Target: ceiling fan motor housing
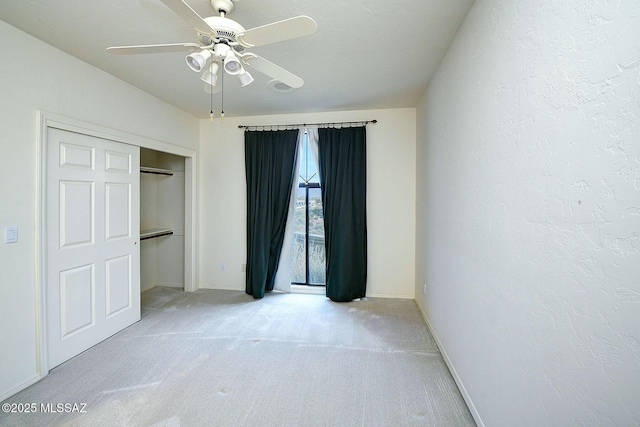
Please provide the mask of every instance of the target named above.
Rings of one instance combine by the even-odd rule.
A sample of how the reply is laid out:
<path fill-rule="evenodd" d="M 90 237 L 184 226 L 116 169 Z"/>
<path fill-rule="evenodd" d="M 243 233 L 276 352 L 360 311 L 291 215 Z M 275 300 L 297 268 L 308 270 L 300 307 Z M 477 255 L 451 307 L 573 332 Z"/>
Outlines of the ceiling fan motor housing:
<path fill-rule="evenodd" d="M 204 19 L 214 33 L 213 38 L 225 39 L 231 42 L 236 42 L 236 35 L 245 31 L 244 27 L 232 20 L 224 17 L 208 17 Z M 201 41 L 205 44 L 211 44 L 211 39 L 210 35 L 204 34 L 200 34 Z"/>

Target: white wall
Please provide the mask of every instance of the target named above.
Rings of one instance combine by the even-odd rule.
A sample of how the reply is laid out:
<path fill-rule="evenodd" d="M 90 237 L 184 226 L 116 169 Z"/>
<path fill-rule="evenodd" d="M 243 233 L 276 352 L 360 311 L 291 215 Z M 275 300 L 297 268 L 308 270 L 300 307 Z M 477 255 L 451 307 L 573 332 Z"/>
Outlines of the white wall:
<path fill-rule="evenodd" d="M 11 244 L 0 243 L 0 320 L 0 335 L 2 339 L 0 354 L 0 401 L 38 378 L 36 320 L 36 298 L 38 254 L 37 169 L 39 157 L 36 142 L 36 111 L 41 110 L 129 133 L 178 145 L 195 150 L 199 141 L 197 119 L 105 73 L 94 68 L 0 21 L 0 54 L 3 59 L 0 68 L 0 166 L 3 175 L 0 184 L 0 238 L 6 226 L 13 225 L 19 227 L 19 242 Z"/>
<path fill-rule="evenodd" d="M 542 425 L 636 425 L 640 420 L 640 121 L 640 7 L 637 1 L 533 1 L 477 0 L 418 107 L 417 251 L 416 296 L 479 419 L 487 426 Z M 422 295 L 422 285 L 427 282 L 427 295 Z"/>
<path fill-rule="evenodd" d="M 201 120 L 201 142 L 199 178 L 200 193 L 200 236 L 199 281 L 200 287 L 245 290 L 245 274 L 241 272 L 241 264 L 246 263 L 246 188 L 244 164 L 244 132 L 237 125 L 305 123 L 376 119 L 379 123 L 367 125 L 368 271 L 367 296 L 414 298 L 415 280 L 415 109 L 378 110 L 233 118 L 227 118 L 222 125 L 217 118 L 212 125 L 208 120 Z M 226 272 L 221 271 L 220 264 L 226 264 Z"/>

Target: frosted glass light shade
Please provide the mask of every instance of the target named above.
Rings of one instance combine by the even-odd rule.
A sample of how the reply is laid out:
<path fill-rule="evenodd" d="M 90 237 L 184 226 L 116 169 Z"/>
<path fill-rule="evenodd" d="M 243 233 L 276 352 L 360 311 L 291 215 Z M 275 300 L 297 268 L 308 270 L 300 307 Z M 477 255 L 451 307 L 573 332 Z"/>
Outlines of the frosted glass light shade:
<path fill-rule="evenodd" d="M 205 68 L 207 62 L 211 56 L 211 52 L 208 50 L 201 50 L 203 51 L 193 53 L 189 55 L 185 58 L 188 66 L 194 71 L 198 72 Z"/>
<path fill-rule="evenodd" d="M 219 69 L 219 64 L 215 62 L 212 62 L 207 70 L 202 74 L 201 79 L 202 80 L 212 86 L 216 86 L 217 81 L 218 77 L 217 73 Z"/>
<path fill-rule="evenodd" d="M 250 73 L 246 71 L 244 71 L 237 75 L 242 87 L 246 86 L 254 81 L 254 79 Z"/>
<path fill-rule="evenodd" d="M 237 75 L 243 72 L 244 70 L 241 63 L 235 55 L 232 50 L 229 50 L 226 55 L 224 64 L 224 68 L 227 73 L 231 75 Z"/>

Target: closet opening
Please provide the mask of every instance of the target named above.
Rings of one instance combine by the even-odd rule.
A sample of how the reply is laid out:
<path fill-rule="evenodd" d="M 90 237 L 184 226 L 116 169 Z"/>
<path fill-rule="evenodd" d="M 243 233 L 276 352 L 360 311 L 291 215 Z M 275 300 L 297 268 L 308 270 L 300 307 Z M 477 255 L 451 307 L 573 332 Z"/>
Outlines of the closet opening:
<path fill-rule="evenodd" d="M 177 155 L 140 147 L 140 291 L 143 292 L 158 286 L 185 290 L 185 158 Z"/>

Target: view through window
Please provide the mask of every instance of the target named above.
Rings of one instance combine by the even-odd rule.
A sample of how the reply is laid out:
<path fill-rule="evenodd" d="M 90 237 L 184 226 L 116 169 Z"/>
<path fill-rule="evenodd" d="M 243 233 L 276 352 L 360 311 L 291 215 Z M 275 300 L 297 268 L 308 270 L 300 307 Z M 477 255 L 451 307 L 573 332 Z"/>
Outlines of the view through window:
<path fill-rule="evenodd" d="M 325 269 L 325 238 L 320 184 L 316 166 L 311 151 L 307 135 L 305 131 L 302 147 L 299 175 L 300 181 L 297 196 L 294 217 L 294 229 L 291 274 L 291 280 L 292 284 L 324 286 L 326 282 Z"/>

